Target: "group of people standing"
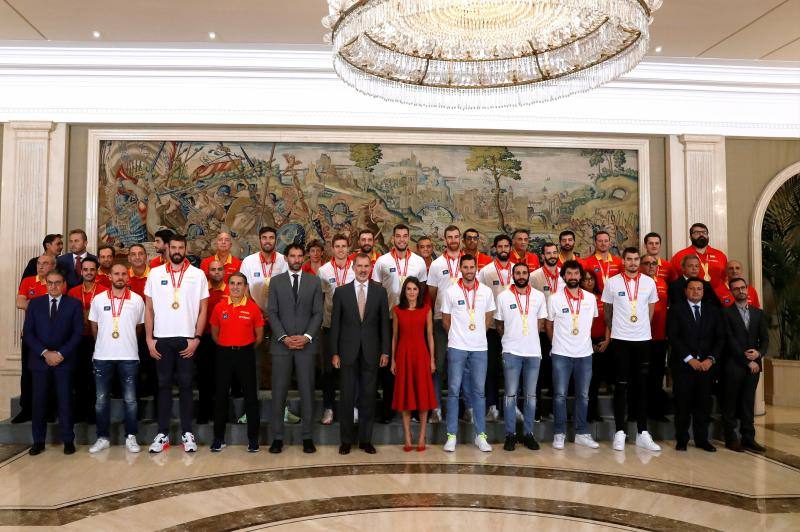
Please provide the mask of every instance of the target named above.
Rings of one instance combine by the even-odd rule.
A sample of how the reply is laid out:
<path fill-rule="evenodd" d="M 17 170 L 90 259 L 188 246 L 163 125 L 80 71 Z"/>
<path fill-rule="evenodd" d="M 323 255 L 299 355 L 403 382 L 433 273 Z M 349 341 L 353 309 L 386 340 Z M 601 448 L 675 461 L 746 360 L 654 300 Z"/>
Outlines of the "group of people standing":
<path fill-rule="evenodd" d="M 502 448 L 512 452 L 519 442 L 532 451 L 540 448 L 533 431 L 544 389 L 553 393 L 554 449 L 565 448 L 568 392 L 574 382 L 575 444 L 597 449 L 588 423 L 598 419 L 597 398 L 601 382 L 613 388 L 615 450 L 624 450 L 629 419 L 636 421 L 635 445 L 651 451 L 661 450 L 648 431 L 648 419 L 666 414 L 665 369 L 668 359 L 673 383 L 677 450 L 686 450 L 690 423 L 696 447 L 714 452 L 708 433 L 712 389 L 718 380 L 727 447 L 763 451 L 754 439 L 753 412 L 754 395 L 768 341 L 766 323 L 755 292 L 741 276 L 741 264 L 708 245 L 708 229 L 701 223 L 690 227 L 691 245 L 667 261 L 660 257 L 661 237 L 653 232 L 644 237 L 645 254 L 632 246 L 613 256 L 608 232 L 595 233 L 593 255 L 578 258 L 572 231 L 561 232 L 558 243 L 541 244 L 541 256 L 530 251 L 530 235 L 525 229 L 494 237 L 491 256 L 479 251 L 480 232 L 449 225 L 444 231 L 445 250 L 434 259 L 431 238 L 419 238 L 416 253 L 410 250 L 410 228 L 401 224 L 393 227 L 391 251 L 377 255 L 372 231 L 362 230 L 354 253 L 347 235 L 333 236 L 330 261 L 322 261 L 322 244 L 289 245 L 283 254 L 275 250 L 277 231 L 269 226 L 259 229 L 260 251 L 241 260 L 231 254 L 232 236 L 219 233 L 216 253 L 194 268 L 187 259 L 187 239 L 166 229 L 155 236 L 158 254 L 148 265 L 145 247 L 133 244 L 128 251 L 128 265 L 115 262 L 115 248 L 101 245 L 97 258 L 87 253 L 83 230 L 69 232 L 70 252 L 62 255 L 62 236 L 49 234 L 44 241 L 45 254 L 31 260 L 20 285 L 17 306 L 26 312 L 23 335 L 22 411 L 15 421 L 33 420 L 33 455 L 43 452 L 51 382 L 56 392 L 61 436 L 65 453 L 75 453 L 73 418 L 96 420 L 98 438 L 89 451 L 96 454 L 109 446 L 109 399 L 116 373 L 125 407 L 126 448 L 139 453 L 137 400 L 148 385 L 157 402 L 158 433 L 148 449 L 155 454 L 169 448 L 173 384 L 178 385 L 181 442 L 185 451 L 195 452 L 193 382 L 200 388 L 198 422 L 214 421 L 212 452 L 223 450 L 232 387 L 242 388 L 250 452 L 259 451 L 261 413 L 258 395 L 262 343 L 268 339 L 271 370 L 270 453 L 283 451 L 286 397 L 294 376 L 299 391 L 303 452 L 315 453 L 312 424 L 316 373 L 320 369 L 324 424 L 340 421 L 340 454 L 348 454 L 356 442 L 365 453 L 376 453 L 371 439 L 375 420 L 390 421 L 395 411 L 402 412 L 405 451 L 425 451 L 427 422 L 446 422 L 445 452 L 455 451 L 459 437 L 459 417 L 475 424 L 474 444 L 482 451 L 492 451 L 485 424 L 503 417 L 506 437 Z M 420 421 L 416 443 L 411 430 L 412 415 Z M 334 414 L 338 379 L 338 411 Z"/>

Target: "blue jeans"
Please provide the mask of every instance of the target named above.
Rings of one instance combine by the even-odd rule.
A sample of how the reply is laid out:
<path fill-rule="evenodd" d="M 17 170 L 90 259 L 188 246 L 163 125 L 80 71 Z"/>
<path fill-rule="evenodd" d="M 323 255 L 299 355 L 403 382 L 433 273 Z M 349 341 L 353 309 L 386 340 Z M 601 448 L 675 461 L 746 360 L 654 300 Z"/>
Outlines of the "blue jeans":
<path fill-rule="evenodd" d="M 93 360 L 96 391 L 96 401 L 95 406 L 97 438 L 109 438 L 110 410 L 110 403 L 109 398 L 112 379 L 116 368 L 119 377 L 123 393 L 125 426 L 126 435 L 137 434 L 138 430 L 137 412 L 138 413 L 136 386 L 138 374 L 139 361 L 133 360 Z"/>
<path fill-rule="evenodd" d="M 516 414 L 517 396 L 521 373 L 524 380 L 523 386 L 525 394 L 524 409 L 524 434 L 533 434 L 533 430 L 536 405 L 536 389 L 541 361 L 541 357 L 524 357 L 505 352 L 502 354 L 505 383 L 504 416 L 506 435 L 516 435 Z"/>
<path fill-rule="evenodd" d="M 576 358 L 568 357 L 553 353 L 552 357 L 554 396 L 554 434 L 566 434 L 567 402 L 567 393 L 570 377 L 574 377 L 575 405 L 575 428 L 576 434 L 588 434 L 587 427 L 588 392 L 592 374 L 592 356 Z"/>
<path fill-rule="evenodd" d="M 459 394 L 466 368 L 469 370 L 469 377 L 471 381 L 471 405 L 474 410 L 474 422 L 476 434 L 485 433 L 485 413 L 486 408 L 485 385 L 487 366 L 487 351 L 468 351 L 452 348 L 447 348 L 448 376 L 448 390 L 446 420 L 447 434 L 457 434 L 458 422 L 458 408 Z"/>

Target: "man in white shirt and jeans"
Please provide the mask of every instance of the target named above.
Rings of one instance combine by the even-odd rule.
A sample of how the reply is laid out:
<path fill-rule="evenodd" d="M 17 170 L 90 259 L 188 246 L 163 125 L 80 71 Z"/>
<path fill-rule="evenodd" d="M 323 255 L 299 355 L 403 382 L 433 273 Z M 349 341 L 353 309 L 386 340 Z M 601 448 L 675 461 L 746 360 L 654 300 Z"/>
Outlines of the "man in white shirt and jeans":
<path fill-rule="evenodd" d="M 145 319 L 146 341 L 150 354 L 156 361 L 159 388 L 158 409 L 158 433 L 150 447 L 150 453 L 158 453 L 169 448 L 169 429 L 172 407 L 172 380 L 177 376 L 179 391 L 180 418 L 183 447 L 186 452 L 196 452 L 197 446 L 192 432 L 193 404 L 192 380 L 194 368 L 193 357 L 205 328 L 209 293 L 206 275 L 186 260 L 186 237 L 175 234 L 168 243 L 169 262 L 152 269 L 145 285 Z"/>
<path fill-rule="evenodd" d="M 92 333 L 96 340 L 93 359 L 96 394 L 95 408 L 97 427 L 97 441 L 90 447 L 89 452 L 94 454 L 110 447 L 109 430 L 110 417 L 109 398 L 112 379 L 116 371 L 119 378 L 123 394 L 125 429 L 126 437 L 125 444 L 128 451 L 135 453 L 141 452 L 137 441 L 138 425 L 137 417 L 138 411 L 136 386 L 138 377 L 139 359 L 137 335 L 144 321 L 144 302 L 141 297 L 128 288 L 129 276 L 127 267 L 122 264 L 114 264 L 110 270 L 111 288 L 96 295 L 90 305 L 89 317 Z"/>
<path fill-rule="evenodd" d="M 472 404 L 475 416 L 474 420 L 476 435 L 474 443 L 481 451 L 488 452 L 492 450 L 485 432 L 485 385 L 487 366 L 487 347 L 486 331 L 491 322 L 496 308 L 492 292 L 488 287 L 477 282 L 476 278 L 477 268 L 476 259 L 472 255 L 466 254 L 459 259 L 462 278 L 456 284 L 448 288 L 443 297 L 441 310 L 443 326 L 448 333 L 447 363 L 448 367 L 448 390 L 446 420 L 447 430 L 447 440 L 443 450 L 450 452 L 455 451 L 457 440 L 458 418 L 458 397 L 465 368 L 469 367 L 469 373 L 472 380 Z"/>
<path fill-rule="evenodd" d="M 547 315 L 545 297 L 542 293 L 529 286 L 529 265 L 525 262 L 518 262 L 512 268 L 513 286 L 497 295 L 495 319 L 496 329 L 502 340 L 502 354 L 505 382 L 504 417 L 505 425 L 505 435 L 504 451 L 515 451 L 516 435 L 516 416 L 517 394 L 521 374 L 523 376 L 525 393 L 523 425 L 524 429 L 523 443 L 529 450 L 539 450 L 539 444 L 535 439 L 533 431 L 536 406 L 536 388 L 542 356 L 541 346 L 539 340 L 539 329 Z"/>
<path fill-rule="evenodd" d="M 581 289 L 579 283 L 585 273 L 580 263 L 574 260 L 568 260 L 563 264 L 560 275 L 566 285 L 551 295 L 548 302 L 548 320 L 546 324 L 546 332 L 552 343 L 552 377 L 554 389 L 554 433 L 553 448 L 563 450 L 566 438 L 567 393 L 571 376 L 575 381 L 575 444 L 593 448 L 599 447 L 588 431 L 587 418 L 589 388 L 592 375 L 592 362 L 593 346 L 591 340 L 591 329 L 594 318 L 598 316 L 598 310 L 594 294 Z"/>
<path fill-rule="evenodd" d="M 655 306 L 659 299 L 655 282 L 651 277 L 640 274 L 640 255 L 637 248 L 629 247 L 622 252 L 623 272 L 607 279 L 601 299 L 604 304 L 605 320 L 611 331 L 611 344 L 615 367 L 616 380 L 614 392 L 614 413 L 616 428 L 613 445 L 614 450 L 623 451 L 626 439 L 626 407 L 629 382 L 635 388 L 637 400 L 634 413 L 637 421 L 636 445 L 647 450 L 660 451 L 660 446 L 655 443 L 647 429 L 646 381 L 649 364 L 651 333 L 651 322 Z"/>

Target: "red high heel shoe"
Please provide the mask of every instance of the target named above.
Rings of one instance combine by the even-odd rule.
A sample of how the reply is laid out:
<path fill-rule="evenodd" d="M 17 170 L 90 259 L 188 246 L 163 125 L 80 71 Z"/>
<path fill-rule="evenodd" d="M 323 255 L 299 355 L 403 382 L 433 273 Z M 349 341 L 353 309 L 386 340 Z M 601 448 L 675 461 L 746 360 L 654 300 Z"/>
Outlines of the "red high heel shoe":
<path fill-rule="evenodd" d="M 420 445 L 416 447 L 417 452 L 423 452 L 427 449 L 426 448 L 425 444 L 421 445 Z"/>
<path fill-rule="evenodd" d="M 404 445 L 403 449 L 404 451 L 405 452 L 409 452 L 414 448 L 410 445 Z"/>

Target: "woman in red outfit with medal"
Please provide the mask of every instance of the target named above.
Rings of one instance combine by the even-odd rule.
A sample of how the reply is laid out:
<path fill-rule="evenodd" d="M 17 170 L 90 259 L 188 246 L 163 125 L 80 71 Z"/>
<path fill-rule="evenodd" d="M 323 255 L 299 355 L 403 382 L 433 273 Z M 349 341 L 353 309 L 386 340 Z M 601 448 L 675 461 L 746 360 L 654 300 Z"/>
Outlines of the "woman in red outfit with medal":
<path fill-rule="evenodd" d="M 425 439 L 428 411 L 438 407 L 433 387 L 432 374 L 436 368 L 434 354 L 432 309 L 425 301 L 423 287 L 416 277 L 411 276 L 405 279 L 402 286 L 398 305 L 394 309 L 391 371 L 395 376 L 395 383 L 392 408 L 401 412 L 405 439 L 404 452 L 412 451 L 412 438 L 410 426 L 411 410 L 418 410 L 420 419 L 420 431 L 416 451 L 425 451 Z"/>

